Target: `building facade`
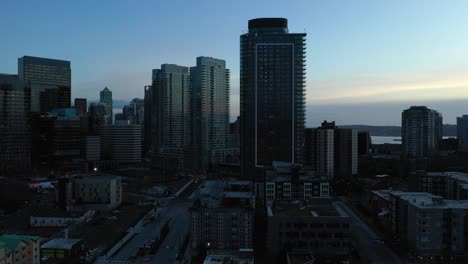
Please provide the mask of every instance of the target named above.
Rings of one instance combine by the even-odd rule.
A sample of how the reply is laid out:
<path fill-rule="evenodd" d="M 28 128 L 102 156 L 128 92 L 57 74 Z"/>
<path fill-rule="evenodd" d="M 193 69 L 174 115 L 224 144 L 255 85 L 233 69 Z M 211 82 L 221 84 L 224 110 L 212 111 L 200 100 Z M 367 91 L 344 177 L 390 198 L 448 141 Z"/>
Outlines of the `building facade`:
<path fill-rule="evenodd" d="M 261 174 L 261 167 L 270 165 L 274 161 L 280 161 L 294 163 L 302 163 L 302 153 L 305 113 L 305 33 L 295 34 L 288 32 L 287 18 L 261 18 L 249 20 L 249 32 L 240 36 L 240 105 L 241 139 L 241 177 L 254 179 Z"/>
<path fill-rule="evenodd" d="M 35 236 L 15 235 L 4 234 L 0 236 L 0 248 L 1 244 L 5 245 L 5 255 L 3 263 L 8 264 L 40 264 L 40 237 Z M 0 257 L 0 261 L 2 260 Z"/>
<path fill-rule="evenodd" d="M 79 116 L 82 116 L 86 114 L 87 112 L 87 99 L 85 98 L 75 98 L 74 102 L 74 106 L 76 110 L 76 114 Z"/>
<path fill-rule="evenodd" d="M 459 144 L 459 150 L 464 152 L 468 152 L 468 115 L 464 115 L 461 117 L 457 117 L 457 137 Z"/>
<path fill-rule="evenodd" d="M 229 104 L 230 82 L 230 76 L 229 71 L 226 67 L 226 61 L 209 57 L 198 57 L 196 67 L 192 67 L 190 71 L 191 79 L 191 142 L 193 153 L 194 162 L 192 162 L 193 166 L 200 169 L 205 170 L 211 165 L 217 163 L 217 160 L 212 160 L 213 152 L 224 150 L 227 146 L 229 128 L 230 102 Z"/>
<path fill-rule="evenodd" d="M 427 158 L 436 154 L 438 150 L 439 143 L 442 139 L 442 115 L 436 111 L 423 106 L 413 106 L 402 112 L 402 156 L 405 158 L 417 158 L 415 159 Z"/>
<path fill-rule="evenodd" d="M 100 103 L 105 104 L 105 108 L 106 120 L 107 118 L 106 124 L 110 125 L 113 124 L 113 104 L 112 93 L 106 86 L 100 93 Z"/>
<path fill-rule="evenodd" d="M 452 263 L 465 263 L 468 259 L 467 251 L 468 233 L 466 230 L 468 227 L 468 200 L 462 200 L 458 201 L 452 200 L 446 200 L 439 196 L 422 192 L 404 192 L 394 191 L 390 193 L 390 216 L 394 236 L 400 244 L 422 263 L 446 263 L 447 259 Z"/>
<path fill-rule="evenodd" d="M 68 102 L 68 107 L 70 107 L 71 74 L 70 61 L 52 59 L 27 56 L 24 56 L 18 59 L 18 73 L 20 80 L 29 81 L 31 86 L 31 112 L 37 112 L 41 111 L 41 93 L 48 89 L 60 89 L 63 91 L 57 94 L 58 100 L 59 102 L 64 103 Z"/>
<path fill-rule="evenodd" d="M 144 87 L 144 110 L 145 114 L 144 115 L 144 140 L 143 149 L 145 154 L 152 150 L 152 120 L 153 119 L 152 114 L 153 114 L 152 105 L 153 101 L 152 96 L 152 85 L 148 85 Z"/>
<path fill-rule="evenodd" d="M 171 64 L 163 64 L 160 69 L 153 70 L 152 98 L 153 100 L 152 109 L 153 161 L 153 166 L 161 168 L 167 165 L 169 159 L 172 167 L 174 167 L 178 170 L 184 168 L 184 161 L 186 158 L 190 143 L 190 81 L 189 68 Z"/>
<path fill-rule="evenodd" d="M 129 125 L 128 122 L 120 125 L 117 121 L 115 125 L 107 125 L 102 127 L 100 131 L 100 136 L 102 153 L 103 159 L 107 159 L 127 163 L 141 162 L 142 158 L 142 126 L 138 125 Z"/>
<path fill-rule="evenodd" d="M 249 182 L 230 181 L 224 186 L 224 190 L 214 191 L 207 195 L 202 195 L 200 199 L 195 202 L 194 206 L 190 209 L 191 217 L 191 241 L 192 251 L 195 256 L 204 254 L 209 250 L 228 250 L 253 249 L 253 236 L 255 199 L 251 192 Z"/>
<path fill-rule="evenodd" d="M 31 91 L 29 82 L 19 80 L 17 75 L 12 75 L 0 74 L 0 172 L 13 171 L 19 171 L 31 169 L 31 127 L 30 123 Z"/>
<path fill-rule="evenodd" d="M 112 210 L 121 205 L 122 201 L 122 179 L 118 176 L 109 176 L 100 175 L 96 176 L 85 176 L 73 178 L 71 182 L 73 185 L 74 195 L 77 205 L 83 204 L 96 205 L 97 210 L 98 209 Z"/>
<path fill-rule="evenodd" d="M 309 128 L 305 129 L 304 165 L 313 168 L 316 172 L 317 176 L 322 178 L 331 179 L 335 177 L 347 177 L 357 175 L 358 171 L 358 135 L 357 131 L 353 129 L 341 128 L 335 126 L 335 122 L 330 122 L 324 121 L 320 127 L 315 129 Z"/>
<path fill-rule="evenodd" d="M 317 260 L 332 261 L 347 260 L 352 247 L 351 244 L 350 219 L 341 209 L 337 209 L 335 205 L 328 199 L 319 199 L 306 202 L 277 201 L 266 206 L 268 227 L 267 236 L 267 257 L 268 263 L 284 263 L 286 253 L 290 251 L 302 251 L 311 252 Z"/>

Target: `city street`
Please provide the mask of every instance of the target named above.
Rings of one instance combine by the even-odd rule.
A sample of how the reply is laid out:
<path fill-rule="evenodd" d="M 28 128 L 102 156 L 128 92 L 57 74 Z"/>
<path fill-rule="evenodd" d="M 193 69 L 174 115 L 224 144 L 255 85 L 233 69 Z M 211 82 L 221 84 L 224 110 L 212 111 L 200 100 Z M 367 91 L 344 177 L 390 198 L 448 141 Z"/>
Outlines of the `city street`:
<path fill-rule="evenodd" d="M 380 244 L 375 241 L 379 237 L 349 208 L 342 202 L 334 202 L 334 204 L 346 213 L 350 217 L 351 221 L 352 233 L 354 241 L 358 244 L 356 245 L 360 256 L 368 258 L 371 263 L 387 263 L 392 264 L 399 263 L 403 263 L 399 257 L 390 249 L 384 244 Z"/>

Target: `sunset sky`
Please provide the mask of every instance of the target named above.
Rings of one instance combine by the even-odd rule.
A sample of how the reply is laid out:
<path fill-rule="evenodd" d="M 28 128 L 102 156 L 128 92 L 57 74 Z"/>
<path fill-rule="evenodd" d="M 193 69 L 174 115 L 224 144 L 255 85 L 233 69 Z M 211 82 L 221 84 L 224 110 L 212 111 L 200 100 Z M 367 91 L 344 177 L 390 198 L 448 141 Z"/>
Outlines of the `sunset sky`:
<path fill-rule="evenodd" d="M 445 123 L 455 123 L 455 117 L 468 113 L 468 1 L 395 0 L 367 1 L 349 0 L 305 1 L 179 1 L 23 1 L 19 0 L 2 2 L 0 54 L 0 73 L 17 73 L 17 58 L 26 55 L 70 60 L 72 69 L 72 96 L 96 99 L 104 86 L 108 86 L 114 93 L 114 99 L 129 100 L 135 97 L 143 98 L 143 86 L 151 83 L 151 70 L 166 62 L 193 67 L 196 56 L 208 56 L 224 59 L 231 70 L 231 106 L 233 117 L 239 114 L 239 36 L 247 30 L 247 20 L 259 17 L 284 17 L 288 19 L 290 32 L 307 32 L 307 126 L 317 126 L 321 120 L 335 120 L 339 124 L 399 125 L 402 110 L 412 105 L 424 105 L 442 112 Z"/>

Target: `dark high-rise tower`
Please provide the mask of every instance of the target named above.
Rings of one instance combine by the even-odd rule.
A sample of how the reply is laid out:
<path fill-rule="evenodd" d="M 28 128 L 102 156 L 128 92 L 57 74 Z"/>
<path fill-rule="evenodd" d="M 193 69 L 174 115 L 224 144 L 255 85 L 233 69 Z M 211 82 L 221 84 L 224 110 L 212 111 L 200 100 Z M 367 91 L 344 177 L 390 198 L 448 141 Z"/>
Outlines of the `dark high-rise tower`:
<path fill-rule="evenodd" d="M 249 32 L 240 36 L 240 109 L 241 131 L 241 157 L 242 177 L 255 177 L 262 167 L 271 165 L 272 161 L 281 161 L 301 164 L 305 114 L 305 33 L 295 34 L 288 32 L 287 18 L 260 18 L 249 21 Z"/>
<path fill-rule="evenodd" d="M 406 158 L 415 158 L 417 159 L 429 157 L 437 153 L 439 144 L 442 139 L 442 115 L 436 111 L 429 109 L 425 106 L 411 106 L 410 108 L 403 111 L 402 114 L 402 128 L 401 132 L 402 138 L 402 155 Z"/>
<path fill-rule="evenodd" d="M 31 86 L 31 112 L 39 112 L 41 109 L 41 93 L 46 91 L 48 89 L 60 89 L 55 96 L 57 104 L 65 105 L 65 107 L 70 107 L 71 72 L 70 61 L 58 60 L 54 59 L 25 56 L 18 59 L 18 72 L 20 80 L 29 81 Z M 50 90 L 49 94 L 45 96 L 49 98 Z"/>
<path fill-rule="evenodd" d="M 152 98 L 153 102 L 152 107 L 152 129 L 153 141 L 152 139 L 154 161 L 153 166 L 161 168 L 165 171 L 170 169 L 175 170 L 182 169 L 189 145 L 190 133 L 190 83 L 189 68 L 172 64 L 163 64 L 160 69 L 153 69 Z"/>
<path fill-rule="evenodd" d="M 145 153 L 151 150 L 152 144 L 152 135 L 151 131 L 152 123 L 152 86 L 148 85 L 144 87 L 144 132 L 143 139 L 144 137 L 143 148 L 143 152 Z"/>
<path fill-rule="evenodd" d="M 18 171 L 30 169 L 31 165 L 31 137 L 30 114 L 30 89 L 29 82 L 19 80 L 17 75 L 0 74 L 0 174 L 4 171 Z"/>
<path fill-rule="evenodd" d="M 113 115 L 113 106 L 112 93 L 106 86 L 100 93 L 100 103 L 102 103 L 106 105 L 106 124 L 110 125 L 111 123 L 112 125 Z"/>
<path fill-rule="evenodd" d="M 85 98 L 75 98 L 74 102 L 74 106 L 76 110 L 76 115 L 81 116 L 86 114 L 87 112 L 87 99 Z"/>

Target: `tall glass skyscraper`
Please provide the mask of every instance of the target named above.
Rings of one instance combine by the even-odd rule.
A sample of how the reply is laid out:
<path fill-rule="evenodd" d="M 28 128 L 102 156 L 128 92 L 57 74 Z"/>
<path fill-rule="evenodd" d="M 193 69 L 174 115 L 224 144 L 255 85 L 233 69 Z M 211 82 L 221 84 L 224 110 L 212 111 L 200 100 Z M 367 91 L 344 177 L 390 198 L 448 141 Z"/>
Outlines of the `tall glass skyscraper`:
<path fill-rule="evenodd" d="M 163 166 L 182 168 L 186 152 L 189 146 L 190 134 L 190 83 L 189 68 L 172 64 L 163 64 L 160 69 L 153 69 L 152 98 L 153 102 L 152 107 L 152 115 L 153 153 L 155 161 L 154 165 L 157 167 L 165 167 Z"/>
<path fill-rule="evenodd" d="M 68 92 L 60 93 L 62 97 L 57 99 L 58 102 L 68 102 L 66 107 L 70 107 L 71 72 L 70 61 L 58 60 L 54 59 L 26 56 L 18 59 L 18 69 L 19 79 L 25 81 L 29 81 L 31 88 L 31 112 L 39 112 L 41 109 L 40 103 L 41 99 L 41 93 L 48 89 L 58 89 L 60 86 L 62 91 L 68 90 Z"/>
<path fill-rule="evenodd" d="M 224 60 L 207 57 L 198 57 L 196 67 L 192 67 L 190 72 L 192 84 L 191 93 L 192 150 L 194 168 L 202 169 L 206 170 L 214 161 L 213 157 L 216 151 L 223 151 L 226 147 L 229 130 L 229 109 L 230 75 Z"/>
<path fill-rule="evenodd" d="M 30 101 L 31 92 L 29 82 L 19 80 L 17 75 L 0 74 L 0 173 L 7 171 L 19 171 L 26 170 L 31 168 L 31 150 Z"/>
<path fill-rule="evenodd" d="M 457 117 L 457 137 L 459 144 L 459 150 L 464 152 L 468 152 L 468 115 L 464 115 L 461 117 Z"/>
<path fill-rule="evenodd" d="M 249 21 L 249 32 L 240 36 L 240 110 L 241 132 L 241 169 L 242 177 L 251 178 L 259 175 L 259 171 L 262 167 L 271 165 L 273 160 L 294 163 L 301 163 L 305 115 L 305 33 L 289 33 L 287 19 L 281 18 L 260 18 Z"/>
<path fill-rule="evenodd" d="M 106 119 L 106 123 L 107 125 L 111 125 L 113 122 L 112 123 L 113 117 L 113 104 L 112 93 L 106 86 L 100 93 L 100 103 L 102 103 L 106 105 L 106 115 L 107 115 Z"/>

